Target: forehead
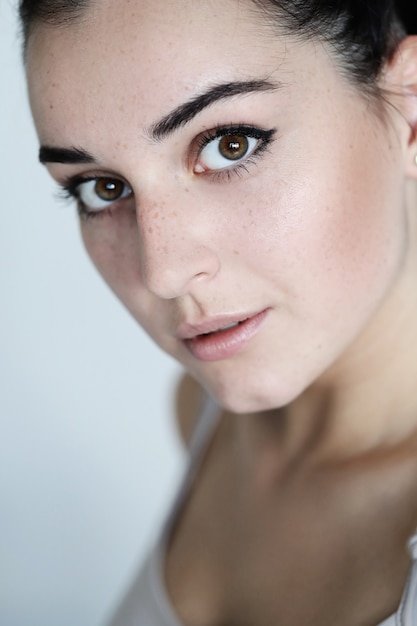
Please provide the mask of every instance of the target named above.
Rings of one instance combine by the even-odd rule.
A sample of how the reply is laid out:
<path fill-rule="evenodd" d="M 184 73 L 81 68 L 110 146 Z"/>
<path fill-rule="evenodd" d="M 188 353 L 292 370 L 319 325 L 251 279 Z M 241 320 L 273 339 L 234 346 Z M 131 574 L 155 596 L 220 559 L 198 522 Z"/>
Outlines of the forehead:
<path fill-rule="evenodd" d="M 85 49 L 99 44 L 102 52 L 114 50 L 114 45 L 126 51 L 136 46 L 139 41 L 146 49 L 147 44 L 155 42 L 155 34 L 159 35 L 157 40 L 161 46 L 167 44 L 171 45 L 180 40 L 186 45 L 206 41 L 212 26 L 218 30 L 219 39 L 217 43 L 221 46 L 223 37 L 232 38 L 238 34 L 240 29 L 253 25 L 254 21 L 260 21 L 260 12 L 251 0 L 164 0 L 96 0 L 90 1 L 85 10 L 75 15 L 75 19 L 70 19 L 67 24 L 63 21 L 60 26 L 38 26 L 34 32 L 38 34 L 44 30 L 49 30 L 49 46 L 55 39 L 51 31 L 55 30 L 56 39 L 61 40 L 62 36 L 77 42 Z M 39 45 L 38 36 L 31 36 L 29 44 Z"/>
<path fill-rule="evenodd" d="M 257 14 L 250 0 L 120 0 L 101 0 L 93 3 L 78 22 L 61 28 L 40 25 L 35 28 L 29 42 L 27 67 L 30 95 L 37 126 L 52 128 L 54 124 L 54 111 L 66 111 L 67 118 L 73 115 L 90 117 L 94 114 L 106 115 L 107 104 L 117 100 L 119 108 L 137 109 L 142 124 L 147 125 L 160 113 L 172 107 L 206 86 L 210 82 L 245 79 L 270 73 L 280 64 L 284 48 Z"/>

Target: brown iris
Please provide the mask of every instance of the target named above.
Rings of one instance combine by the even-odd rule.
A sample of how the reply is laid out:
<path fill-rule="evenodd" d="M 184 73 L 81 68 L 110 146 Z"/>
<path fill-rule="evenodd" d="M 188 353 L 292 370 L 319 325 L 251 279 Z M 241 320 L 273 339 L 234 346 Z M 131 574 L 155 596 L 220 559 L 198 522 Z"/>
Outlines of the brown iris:
<path fill-rule="evenodd" d="M 248 138 L 244 136 L 232 135 L 225 135 L 219 143 L 219 151 L 223 157 L 229 160 L 238 160 L 244 157 L 247 152 L 249 148 L 249 143 Z"/>
<path fill-rule="evenodd" d="M 101 178 L 96 182 L 94 190 L 98 197 L 102 200 L 108 202 L 113 202 L 117 200 L 122 196 L 125 186 L 123 182 L 119 180 L 115 179 L 107 178 Z"/>

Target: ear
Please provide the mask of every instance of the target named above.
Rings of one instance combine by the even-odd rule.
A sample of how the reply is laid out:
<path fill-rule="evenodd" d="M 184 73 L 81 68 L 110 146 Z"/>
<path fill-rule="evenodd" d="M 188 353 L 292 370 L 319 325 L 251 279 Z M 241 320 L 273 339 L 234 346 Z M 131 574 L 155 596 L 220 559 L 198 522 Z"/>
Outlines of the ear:
<path fill-rule="evenodd" d="M 388 98 L 401 114 L 403 119 L 407 124 L 405 131 L 404 142 L 406 162 L 406 174 L 417 180 L 417 36 L 408 36 L 401 42 L 392 58 L 388 63 L 384 74 L 383 87 L 388 94 Z"/>

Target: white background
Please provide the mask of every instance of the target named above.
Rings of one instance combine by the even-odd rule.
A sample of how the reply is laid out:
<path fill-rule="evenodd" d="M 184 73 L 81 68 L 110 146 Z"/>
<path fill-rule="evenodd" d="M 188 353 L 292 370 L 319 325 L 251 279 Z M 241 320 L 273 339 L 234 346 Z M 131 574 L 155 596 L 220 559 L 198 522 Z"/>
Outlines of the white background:
<path fill-rule="evenodd" d="M 27 106 L 16 16 L 16 0 L 0 0 L 0 451 L 0 626 L 96 626 L 102 624 L 145 552 L 167 506 L 185 459 L 173 424 L 172 394 L 180 369 L 152 345 L 95 273 L 80 244 L 75 210 L 54 198 L 55 188 L 37 161 L 37 142 Z"/>

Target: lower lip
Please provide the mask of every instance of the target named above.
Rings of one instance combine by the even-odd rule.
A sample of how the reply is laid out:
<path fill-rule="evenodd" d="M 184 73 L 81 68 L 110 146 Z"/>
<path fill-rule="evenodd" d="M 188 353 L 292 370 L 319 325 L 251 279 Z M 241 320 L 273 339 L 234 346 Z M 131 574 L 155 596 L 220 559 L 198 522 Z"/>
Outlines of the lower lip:
<path fill-rule="evenodd" d="M 195 337 L 184 341 L 185 345 L 194 357 L 202 361 L 214 361 L 226 359 L 234 356 L 241 352 L 255 336 L 268 313 L 267 309 L 229 329 Z"/>

